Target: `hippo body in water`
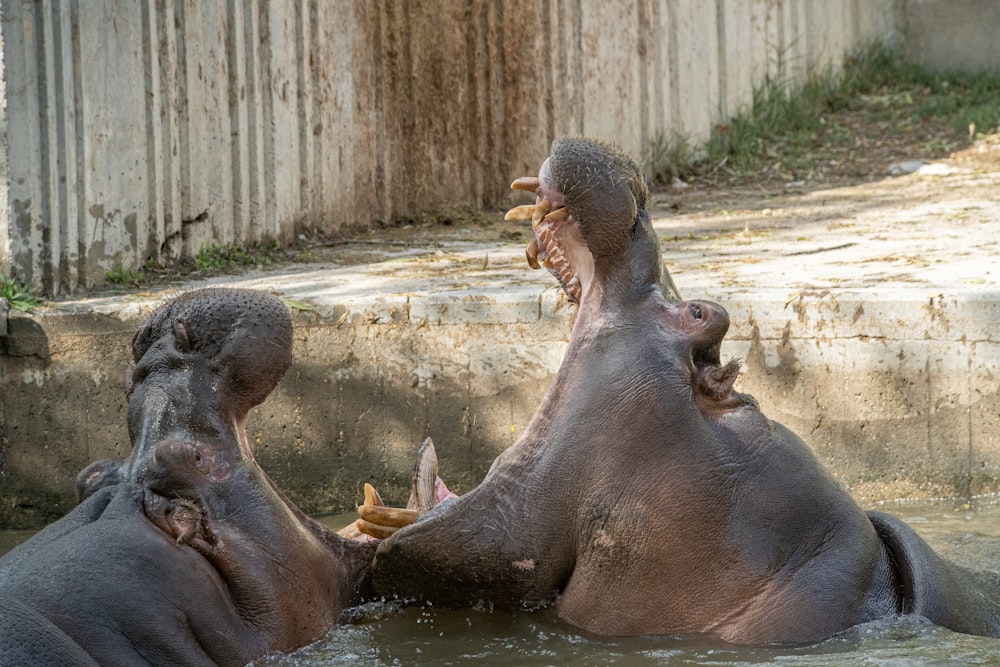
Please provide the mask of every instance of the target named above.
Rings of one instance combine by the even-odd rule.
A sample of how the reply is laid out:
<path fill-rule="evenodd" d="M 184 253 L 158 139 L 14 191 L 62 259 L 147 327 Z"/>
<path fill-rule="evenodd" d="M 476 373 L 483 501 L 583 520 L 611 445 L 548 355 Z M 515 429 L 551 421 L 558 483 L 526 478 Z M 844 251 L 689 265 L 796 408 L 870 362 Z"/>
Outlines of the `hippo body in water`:
<path fill-rule="evenodd" d="M 536 237 L 528 250 L 529 263 L 546 265 L 580 307 L 560 369 L 521 438 L 497 458 L 483 483 L 466 495 L 438 506 L 380 543 L 372 570 L 376 591 L 436 605 L 534 608 L 555 603 L 562 618 L 590 632 L 604 635 L 695 634 L 740 644 L 802 643 L 820 640 L 857 624 L 897 613 L 917 613 L 958 632 L 1000 636 L 1000 596 L 971 573 L 940 558 L 905 524 L 887 515 L 863 511 L 796 435 L 764 415 L 752 397 L 733 390 L 740 364 L 720 361 L 720 346 L 730 323 L 725 309 L 711 302 L 681 302 L 662 266 L 658 242 L 645 209 L 647 191 L 640 168 L 618 149 L 586 139 L 557 139 L 537 178 L 518 179 L 513 186 L 536 193 L 536 203 L 511 213 L 532 219 Z"/>
<path fill-rule="evenodd" d="M 341 610 L 359 599 L 374 547 L 341 538 L 303 514 L 255 462 L 245 431 L 246 413 L 270 393 L 290 365 L 292 328 L 287 308 L 278 299 L 252 290 L 210 290 L 190 292 L 154 311 L 132 340 L 134 363 L 128 372 L 128 423 L 133 449 L 129 459 L 93 463 L 77 477 L 81 505 L 0 559 L 0 653 L 4 665 L 142 665 L 241 665 L 270 651 L 292 649 L 317 638 L 334 625 Z"/>

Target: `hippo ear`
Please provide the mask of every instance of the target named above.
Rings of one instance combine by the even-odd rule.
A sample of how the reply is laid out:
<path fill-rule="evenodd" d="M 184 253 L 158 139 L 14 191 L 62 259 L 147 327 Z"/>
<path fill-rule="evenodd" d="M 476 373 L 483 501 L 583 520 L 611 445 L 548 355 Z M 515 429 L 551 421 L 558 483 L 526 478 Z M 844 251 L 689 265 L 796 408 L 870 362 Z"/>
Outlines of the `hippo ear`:
<path fill-rule="evenodd" d="M 733 359 L 723 366 L 702 366 L 696 370 L 694 386 L 696 399 L 703 410 L 710 412 L 732 409 L 746 402 L 746 397 L 734 391 L 733 386 L 738 376 L 740 369 L 740 361 Z"/>
<path fill-rule="evenodd" d="M 148 349 L 151 344 L 151 330 L 152 328 L 149 317 L 138 329 L 133 336 L 131 345 L 133 362 L 138 362 Z"/>

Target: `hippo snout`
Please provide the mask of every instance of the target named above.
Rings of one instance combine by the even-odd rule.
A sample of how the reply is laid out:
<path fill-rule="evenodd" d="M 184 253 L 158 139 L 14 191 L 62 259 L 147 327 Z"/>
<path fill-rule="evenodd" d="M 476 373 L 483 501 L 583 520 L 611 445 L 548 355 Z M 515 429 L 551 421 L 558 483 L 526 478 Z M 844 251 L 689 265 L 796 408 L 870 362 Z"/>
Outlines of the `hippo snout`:
<path fill-rule="evenodd" d="M 219 449 L 206 443 L 174 440 L 164 440 L 156 445 L 152 458 L 152 470 L 156 479 L 168 480 L 190 484 L 196 483 L 201 480 L 213 482 L 224 481 L 232 474 L 233 466 Z"/>

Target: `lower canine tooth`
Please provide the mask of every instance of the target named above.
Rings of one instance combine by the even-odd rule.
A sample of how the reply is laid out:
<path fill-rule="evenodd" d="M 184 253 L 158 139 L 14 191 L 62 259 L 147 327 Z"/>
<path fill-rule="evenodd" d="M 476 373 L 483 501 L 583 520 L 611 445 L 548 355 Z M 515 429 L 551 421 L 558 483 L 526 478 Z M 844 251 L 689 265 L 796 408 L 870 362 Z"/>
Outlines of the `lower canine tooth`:
<path fill-rule="evenodd" d="M 539 269 L 540 267 L 538 260 L 538 251 L 537 240 L 532 239 L 525 251 L 527 262 L 532 269 Z"/>
<path fill-rule="evenodd" d="M 371 523 L 362 519 L 358 519 L 355 523 L 359 531 L 362 533 L 378 539 L 384 539 L 388 537 L 399 529 L 395 527 L 387 527 Z"/>
<path fill-rule="evenodd" d="M 397 528 L 409 525 L 415 521 L 419 515 L 419 511 L 400 508 L 379 506 L 362 505 L 357 508 L 361 519 L 370 523 L 385 527 L 390 527 Z"/>
<path fill-rule="evenodd" d="M 566 221 L 569 217 L 569 213 L 567 207 L 564 206 L 551 211 L 544 216 L 544 219 L 548 220 L 557 221 Z"/>
<path fill-rule="evenodd" d="M 551 202 L 546 198 L 544 198 L 535 205 L 533 214 L 531 215 L 532 226 L 535 227 L 544 219 L 551 209 Z"/>
<path fill-rule="evenodd" d="M 384 503 L 376 489 L 370 483 L 365 483 L 364 488 L 364 504 L 374 506 L 384 506 Z"/>

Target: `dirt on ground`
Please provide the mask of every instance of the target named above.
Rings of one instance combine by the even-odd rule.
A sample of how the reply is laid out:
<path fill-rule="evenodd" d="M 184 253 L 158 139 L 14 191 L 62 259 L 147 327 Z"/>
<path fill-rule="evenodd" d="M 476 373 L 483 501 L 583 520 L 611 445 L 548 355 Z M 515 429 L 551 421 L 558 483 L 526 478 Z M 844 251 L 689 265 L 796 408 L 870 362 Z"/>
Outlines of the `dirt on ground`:
<path fill-rule="evenodd" d="M 733 212 L 773 212 L 792 208 L 797 225 L 830 220 L 829 199 L 815 193 L 849 188 L 852 206 L 864 207 L 867 198 L 883 198 L 897 189 L 896 180 L 919 167 L 920 172 L 949 179 L 924 179 L 925 185 L 908 187 L 904 197 L 908 206 L 941 198 L 941 188 L 967 187 L 977 189 L 996 187 L 992 179 L 977 179 L 977 175 L 1000 172 L 1000 133 L 971 138 L 943 128 L 939 123 L 902 123 L 885 119 L 864 110 L 848 110 L 829 115 L 814 137 L 815 155 L 793 174 L 783 167 L 780 159 L 762 161 L 761 168 L 752 175 L 733 174 L 722 165 L 698 164 L 684 181 L 652 185 L 651 217 L 679 220 L 731 216 Z M 275 271 L 296 263 L 348 265 L 384 259 L 387 253 L 413 248 L 446 247 L 453 243 L 528 244 L 532 231 L 525 221 L 503 221 L 503 209 L 479 210 L 463 205 L 425 213 L 417 219 L 392 222 L 336 237 L 302 236 L 295 244 L 249 254 L 258 260 L 222 268 L 197 266 L 192 263 L 146 271 L 141 280 L 101 290 L 104 295 L 116 291 L 153 291 L 207 277 L 250 270 Z M 525 203 L 528 197 L 522 193 L 513 193 L 509 204 Z M 838 135 L 837 140 L 824 135 L 826 126 Z M 977 196 L 995 198 L 986 191 Z"/>

